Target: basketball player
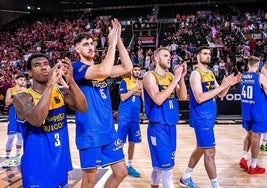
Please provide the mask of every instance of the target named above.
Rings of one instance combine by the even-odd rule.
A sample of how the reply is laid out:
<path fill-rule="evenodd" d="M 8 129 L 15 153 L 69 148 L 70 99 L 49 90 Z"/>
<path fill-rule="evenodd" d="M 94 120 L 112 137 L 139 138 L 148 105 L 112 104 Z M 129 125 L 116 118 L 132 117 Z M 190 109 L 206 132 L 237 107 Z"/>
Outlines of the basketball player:
<path fill-rule="evenodd" d="M 243 74 L 240 85 L 241 102 L 242 116 L 242 124 L 243 128 L 247 131 L 244 141 L 243 148 L 243 154 L 239 164 L 242 169 L 246 170 L 250 174 L 261 174 L 265 173 L 265 168 L 261 167 L 257 164 L 257 159 L 259 154 L 260 148 L 260 142 L 261 134 L 267 132 L 267 111 L 266 107 L 267 103 L 267 78 L 266 80 L 267 72 L 267 65 L 264 65 L 261 70 L 261 73 L 258 73 L 260 60 L 259 58 L 251 55 L 248 59 L 248 71 Z M 251 162 L 249 168 L 247 164 L 248 152 L 250 146 L 251 148 Z"/>
<path fill-rule="evenodd" d="M 63 63 L 58 63 L 51 69 L 48 57 L 43 54 L 32 54 L 27 61 L 27 70 L 29 75 L 33 81 L 33 86 L 14 96 L 14 106 L 19 119 L 24 122 L 22 128 L 22 134 L 24 141 L 23 145 L 24 149 L 21 161 L 21 170 L 23 187 L 27 188 L 32 187 L 67 187 L 68 183 L 68 171 L 72 170 L 67 123 L 66 105 L 75 110 L 83 112 L 87 111 L 87 105 L 85 97 L 73 79 L 72 67 L 70 59 L 62 59 Z M 69 88 L 63 87 L 58 87 L 58 83 L 61 81 L 63 73 Z"/>
<path fill-rule="evenodd" d="M 104 167 L 110 165 L 112 173 L 105 183 L 104 188 L 113 188 L 118 187 L 121 181 L 127 176 L 127 172 L 121 143 L 114 126 L 111 102 L 110 96 L 106 79 L 109 77 L 114 78 L 125 74 L 131 71 L 133 67 L 127 51 L 121 39 L 121 26 L 118 20 L 114 18 L 108 37 L 108 42 L 109 44 L 105 58 L 99 65 L 94 62 L 95 54 L 95 49 L 93 37 L 87 33 L 81 33 L 74 37 L 74 43 L 75 49 L 80 57 L 80 61 L 75 62 L 72 64 L 74 68 L 74 76 L 77 83 L 83 92 L 87 99 L 89 110 L 85 113 L 76 113 L 76 143 L 80 156 L 80 162 L 83 174 L 81 188 L 93 188 L 96 182 L 97 167 Z M 120 58 L 121 64 L 114 66 L 116 46 L 117 46 Z"/>
<path fill-rule="evenodd" d="M 120 87 L 120 102 L 118 112 L 118 129 L 117 131 L 121 140 L 124 145 L 128 136 L 128 165 L 127 164 L 128 175 L 135 177 L 140 177 L 140 173 L 134 168 L 132 163 L 134 154 L 135 143 L 139 143 L 142 141 L 141 137 L 140 122 L 140 115 L 141 103 L 143 99 L 143 86 L 142 82 L 139 78 L 141 71 L 139 64 L 134 64 L 130 76 L 125 78 L 121 80 Z"/>
<path fill-rule="evenodd" d="M 18 92 L 22 92 L 25 88 L 26 84 L 26 78 L 24 74 L 20 73 L 16 76 L 15 81 L 15 85 L 7 90 L 5 98 L 5 103 L 7 107 L 8 105 L 8 122 L 7 129 L 8 139 L 6 145 L 6 158 L 2 164 L 2 168 L 8 167 L 12 164 L 12 160 L 10 160 L 10 154 L 12 149 L 12 145 L 16 134 L 17 136 L 16 149 L 15 162 L 17 165 L 20 164 L 20 155 L 23 141 L 22 136 L 20 132 L 20 124 L 16 119 L 16 115 L 13 103 L 13 98 Z"/>
<path fill-rule="evenodd" d="M 184 78 L 186 74 L 187 70 L 186 64 L 178 65 L 173 70 L 174 75 L 167 71 L 165 71 L 171 67 L 171 55 L 168 48 L 164 47 L 160 47 L 154 51 L 155 70 L 147 72 L 144 77 L 143 81 L 144 87 L 144 93 L 146 114 L 149 120 L 149 124 L 147 130 L 147 136 L 153 168 L 151 175 L 151 188 L 158 188 L 161 180 L 164 188 L 174 188 L 172 177 L 172 170 L 175 164 L 174 157 L 175 159 L 176 143 L 176 124 L 179 120 L 179 115 L 178 100 L 185 100 L 187 97 L 187 92 Z"/>
<path fill-rule="evenodd" d="M 186 171 L 180 179 L 181 186 L 185 187 L 196 188 L 198 187 L 192 180 L 191 176 L 193 169 L 197 164 L 202 156 L 204 154 L 204 162 L 205 168 L 213 188 L 218 188 L 220 187 L 217 179 L 217 175 L 215 161 L 215 146 L 214 127 L 217 113 L 215 96 L 221 97 L 225 96 L 229 90 L 231 86 L 236 84 L 240 81 L 241 75 L 240 73 L 235 76 L 232 74 L 222 80 L 221 85 L 218 84 L 214 75 L 212 71 L 208 67 L 210 63 L 211 59 L 211 51 L 209 47 L 204 46 L 200 46 L 196 51 L 197 55 L 197 68 L 193 70 L 190 76 L 190 102 L 189 100 L 190 109 L 189 113 L 190 117 L 190 126 L 194 128 L 195 133 L 196 137 L 197 145 L 191 155 Z"/>

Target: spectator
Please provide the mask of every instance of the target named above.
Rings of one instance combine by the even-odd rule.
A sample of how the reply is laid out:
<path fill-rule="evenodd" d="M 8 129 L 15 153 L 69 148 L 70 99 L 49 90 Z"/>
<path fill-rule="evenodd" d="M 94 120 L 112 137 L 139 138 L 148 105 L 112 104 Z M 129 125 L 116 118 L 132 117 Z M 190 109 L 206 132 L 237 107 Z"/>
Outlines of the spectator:
<path fill-rule="evenodd" d="M 226 76 L 231 74 L 233 71 L 234 67 L 232 62 L 230 58 L 228 56 L 226 59 L 225 68 L 226 72 Z"/>
<path fill-rule="evenodd" d="M 217 62 L 215 62 L 215 64 L 213 66 L 213 71 L 216 78 L 217 80 L 219 77 L 219 66 Z"/>

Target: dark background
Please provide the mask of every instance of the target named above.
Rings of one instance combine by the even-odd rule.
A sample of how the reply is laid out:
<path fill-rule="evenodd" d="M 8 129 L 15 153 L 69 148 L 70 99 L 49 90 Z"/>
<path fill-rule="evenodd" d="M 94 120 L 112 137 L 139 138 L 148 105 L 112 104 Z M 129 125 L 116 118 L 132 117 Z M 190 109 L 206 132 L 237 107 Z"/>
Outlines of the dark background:
<path fill-rule="evenodd" d="M 26 14 L 37 13 L 63 12 L 86 9 L 90 10 L 102 10 L 121 9 L 133 7 L 138 8 L 152 7 L 156 4 L 159 6 L 177 7 L 181 11 L 192 11 L 192 10 L 202 6 L 213 6 L 218 8 L 222 5 L 229 4 L 237 4 L 241 7 L 249 10 L 250 9 L 257 7 L 261 8 L 266 6 L 266 0 L 233 0 L 229 1 L 211 0 L 153 0 L 95 0 L 0 0 L 0 26 L 22 16 Z M 26 8 L 30 5 L 30 9 Z M 39 6 L 40 10 L 37 9 Z"/>

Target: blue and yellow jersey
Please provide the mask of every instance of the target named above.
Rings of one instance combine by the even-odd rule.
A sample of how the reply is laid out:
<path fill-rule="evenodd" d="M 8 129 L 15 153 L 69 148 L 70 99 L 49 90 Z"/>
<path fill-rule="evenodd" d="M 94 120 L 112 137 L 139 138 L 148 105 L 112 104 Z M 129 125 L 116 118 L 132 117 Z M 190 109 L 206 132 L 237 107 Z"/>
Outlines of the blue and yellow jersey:
<path fill-rule="evenodd" d="M 13 96 L 17 94 L 17 90 L 16 87 L 11 87 L 13 88 L 10 88 L 11 93 L 11 97 L 15 97 Z"/>
<path fill-rule="evenodd" d="M 191 89 L 190 87 L 190 98 L 189 102 L 190 108 L 190 126 L 195 127 L 213 127 L 215 122 L 216 116 L 217 111 L 216 102 L 214 98 L 208 100 L 200 104 L 198 103 L 197 102 L 195 98 Z M 203 92 L 207 92 L 213 89 L 215 89 L 215 78 L 213 72 L 209 70 L 204 71 L 199 68 L 196 68 L 195 71 L 196 71 L 200 74 L 201 78 L 201 83 Z"/>
<path fill-rule="evenodd" d="M 121 86 L 123 87 L 120 87 L 120 94 L 123 93 L 125 93 L 131 90 L 135 87 L 136 87 L 137 83 L 135 82 L 129 78 L 125 78 L 121 80 Z M 136 96 L 140 96 L 141 92 L 141 90 L 139 89 L 135 91 L 134 95 Z"/>
<path fill-rule="evenodd" d="M 94 80 L 89 80 L 85 79 L 85 75 L 87 70 L 90 66 L 78 61 L 78 62 L 72 62 L 74 79 L 84 94 L 87 100 L 88 106 L 88 111 L 84 113 L 76 112 L 76 144 L 78 149 L 81 149 L 91 147 L 96 147 L 105 145 L 114 142 L 117 136 L 114 126 L 113 116 L 110 95 L 108 87 L 106 80 L 101 78 Z M 96 64 L 92 66 L 97 66 Z"/>
<path fill-rule="evenodd" d="M 169 126 L 175 126 L 176 124 L 179 120 L 179 115 L 178 100 L 175 93 L 175 89 L 171 94 L 160 106 L 155 103 L 149 95 L 145 89 L 144 88 L 144 92 L 145 104 L 146 114 L 148 118 L 150 123 L 158 123 Z M 163 78 L 154 71 L 152 71 L 152 73 L 155 77 L 158 85 L 159 91 L 165 90 L 172 81 L 173 77 L 169 72 L 166 72 L 166 74 Z"/>
<path fill-rule="evenodd" d="M 16 115 L 15 110 L 13 104 L 12 102 L 12 104 L 8 106 L 8 120 L 10 124 L 15 124 L 16 122 Z M 18 92 L 16 87 L 11 87 L 10 90 L 11 94 L 11 98 L 13 98 L 17 93 Z"/>
<path fill-rule="evenodd" d="M 72 169 L 69 145 L 69 140 L 67 124 L 65 103 L 62 95 L 60 91 L 56 86 L 52 90 L 51 99 L 48 114 L 46 118 L 45 118 L 41 127 L 32 126 L 27 120 L 23 126 L 24 152 L 21 162 L 21 169 L 23 176 L 23 187 L 56 187 L 68 178 L 68 171 Z M 42 95 L 36 92 L 31 88 L 29 88 L 24 91 L 28 93 L 32 96 L 34 104 L 38 103 Z"/>
<path fill-rule="evenodd" d="M 20 132 L 20 126 L 18 122 L 17 121 L 15 109 L 13 103 L 12 104 L 8 106 L 8 125 L 7 134 L 14 134 L 18 132 L 19 130 Z M 16 87 L 11 87 L 10 90 L 11 94 L 11 98 L 13 98 L 18 92 Z"/>
<path fill-rule="evenodd" d="M 260 74 L 255 72 L 245 72 L 242 76 L 240 84 L 241 104 L 242 113 L 242 117 L 244 120 L 256 122 L 267 121 L 267 107 L 266 109 L 267 101 L 267 97 L 260 83 Z"/>
<path fill-rule="evenodd" d="M 120 101 L 119 107 L 118 110 L 118 118 L 123 119 L 131 120 L 135 121 L 139 121 L 139 117 L 141 105 L 141 90 L 139 89 L 137 90 L 136 90 L 134 94 L 126 100 L 124 101 Z M 133 89 L 138 84 L 129 78 L 125 78 L 121 80 L 119 91 L 120 94 L 126 93 Z"/>

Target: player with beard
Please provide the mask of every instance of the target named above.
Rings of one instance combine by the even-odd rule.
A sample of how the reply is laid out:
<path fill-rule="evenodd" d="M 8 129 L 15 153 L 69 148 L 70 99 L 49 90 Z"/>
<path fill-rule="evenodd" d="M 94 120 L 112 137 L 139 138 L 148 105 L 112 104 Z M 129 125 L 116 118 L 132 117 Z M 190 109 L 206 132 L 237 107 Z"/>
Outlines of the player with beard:
<path fill-rule="evenodd" d="M 165 71 L 171 67 L 171 56 L 168 48 L 164 47 L 160 47 L 154 51 L 154 60 L 156 68 L 152 71 L 146 73 L 143 80 L 144 88 L 145 108 L 149 123 L 147 130 L 147 136 L 153 168 L 151 175 L 151 188 L 158 188 L 161 179 L 164 188 L 174 188 L 172 177 L 172 170 L 175 164 L 176 138 L 176 124 L 179 120 L 179 113 L 178 100 L 185 100 L 187 97 L 187 92 L 184 78 L 187 71 L 187 67 L 185 63 L 176 66 L 173 70 L 174 75 L 167 71 Z"/>
<path fill-rule="evenodd" d="M 141 133 L 140 126 L 139 122 L 140 116 L 141 103 L 143 99 L 143 86 L 142 82 L 139 78 L 141 71 L 139 64 L 134 64 L 130 76 L 125 78 L 121 80 L 120 87 L 120 102 L 118 110 L 118 129 L 117 131 L 122 142 L 122 143 L 126 143 L 126 139 L 128 135 L 128 143 L 129 141 L 128 150 L 128 166 L 127 164 L 128 175 L 135 177 L 140 177 L 140 173 L 133 168 L 132 162 L 134 153 L 135 143 L 141 143 Z"/>
<path fill-rule="evenodd" d="M 190 110 L 189 112 L 190 116 L 190 126 L 194 128 L 195 133 L 196 137 L 197 145 L 191 155 L 186 171 L 180 179 L 181 186 L 186 187 L 194 188 L 199 187 L 192 181 L 191 176 L 193 169 L 197 164 L 204 153 L 204 162 L 205 168 L 211 182 L 212 188 L 220 188 L 219 184 L 217 180 L 217 175 L 215 161 L 215 146 L 214 127 L 216 118 L 216 114 L 217 110 L 215 97 L 217 96 L 221 98 L 225 96 L 229 90 L 231 86 L 232 86 L 240 82 L 241 76 L 239 72 L 235 77 L 233 73 L 227 77 L 224 77 L 220 85 L 218 84 L 212 71 L 208 67 L 210 63 L 211 59 L 211 52 L 209 47 L 201 46 L 196 50 L 197 56 L 197 68 L 191 73 L 190 78 L 190 102 L 189 100 Z"/>
<path fill-rule="evenodd" d="M 80 162 L 83 174 L 81 188 L 93 188 L 95 184 L 96 180 L 97 167 L 104 167 L 110 165 L 112 172 L 105 184 L 104 187 L 113 188 L 118 187 L 120 183 L 127 175 L 127 170 L 124 160 L 124 156 L 121 143 L 117 133 L 114 127 L 113 115 L 110 96 L 106 79 L 109 77 L 114 78 L 125 74 L 131 71 L 133 66 L 126 49 L 120 37 L 121 35 L 121 26 L 117 19 L 114 19 L 108 35 L 108 42 L 109 44 L 105 58 L 100 64 L 95 64 L 94 60 L 95 54 L 95 48 L 93 38 L 89 33 L 79 33 L 74 39 L 74 44 L 76 52 L 79 54 L 81 60 L 73 63 L 74 73 L 74 78 L 86 97 L 89 109 L 86 113 L 76 113 L 76 143 L 80 156 Z M 121 64 L 114 66 L 116 46 L 118 48 Z"/>

